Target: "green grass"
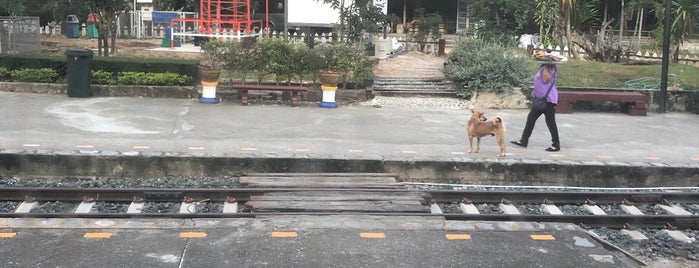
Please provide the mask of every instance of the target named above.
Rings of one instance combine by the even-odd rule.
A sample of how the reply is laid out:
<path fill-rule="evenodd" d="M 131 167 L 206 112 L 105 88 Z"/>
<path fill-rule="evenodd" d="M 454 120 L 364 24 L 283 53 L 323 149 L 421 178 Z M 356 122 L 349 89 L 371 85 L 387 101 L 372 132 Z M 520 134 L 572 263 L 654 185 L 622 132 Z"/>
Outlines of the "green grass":
<path fill-rule="evenodd" d="M 559 75 L 557 84 L 561 86 L 576 87 L 622 88 L 626 88 L 625 82 L 632 80 L 646 79 L 656 82 L 660 80 L 661 72 L 661 63 L 641 65 L 626 65 L 614 63 L 606 63 L 583 61 L 571 61 L 566 63 L 558 65 Z M 670 75 L 668 82 L 669 86 L 678 86 L 684 90 L 699 90 L 699 68 L 689 65 L 671 63 L 668 72 Z"/>

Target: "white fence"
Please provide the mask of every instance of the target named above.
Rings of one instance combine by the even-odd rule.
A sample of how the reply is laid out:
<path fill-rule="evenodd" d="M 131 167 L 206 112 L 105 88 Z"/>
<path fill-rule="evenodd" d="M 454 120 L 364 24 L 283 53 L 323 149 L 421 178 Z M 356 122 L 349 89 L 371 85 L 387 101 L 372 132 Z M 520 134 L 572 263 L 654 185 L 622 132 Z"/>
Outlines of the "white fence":
<path fill-rule="evenodd" d="M 630 60 L 645 61 L 662 61 L 662 55 L 655 52 L 647 51 L 645 53 L 641 51 L 633 52 L 627 52 L 622 56 Z M 697 55 L 691 56 L 687 55 L 681 56 L 680 54 L 679 59 L 679 63 L 696 67 L 699 67 L 699 58 Z M 551 50 L 553 54 L 563 55 L 567 55 L 569 50 L 567 46 L 563 48 L 557 46 L 554 48 L 550 46 L 546 47 L 542 45 L 534 49 L 537 51 L 542 51 L 547 49 Z M 587 53 L 581 48 L 578 54 L 583 56 Z"/>
<path fill-rule="evenodd" d="M 33 53 L 38 54 L 41 50 L 40 42 L 39 17 L 0 17 L 0 53 Z"/>

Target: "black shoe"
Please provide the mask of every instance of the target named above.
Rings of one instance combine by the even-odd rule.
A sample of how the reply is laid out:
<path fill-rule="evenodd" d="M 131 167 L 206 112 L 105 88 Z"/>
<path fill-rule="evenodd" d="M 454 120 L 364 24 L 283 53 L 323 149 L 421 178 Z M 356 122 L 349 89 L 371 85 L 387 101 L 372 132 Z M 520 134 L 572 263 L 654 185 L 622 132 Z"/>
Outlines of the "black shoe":
<path fill-rule="evenodd" d="M 511 143 L 516 145 L 522 147 L 526 148 L 527 146 L 527 144 L 520 141 L 511 141 Z"/>
<path fill-rule="evenodd" d="M 551 147 L 546 148 L 545 151 L 552 152 L 560 151 L 560 147 L 551 146 Z"/>

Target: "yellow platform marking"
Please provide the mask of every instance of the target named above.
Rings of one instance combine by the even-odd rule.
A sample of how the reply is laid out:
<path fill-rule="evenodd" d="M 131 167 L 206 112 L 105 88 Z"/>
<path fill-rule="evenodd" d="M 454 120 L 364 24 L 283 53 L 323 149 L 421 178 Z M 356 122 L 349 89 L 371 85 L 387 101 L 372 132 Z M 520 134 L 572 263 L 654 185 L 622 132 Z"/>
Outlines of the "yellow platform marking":
<path fill-rule="evenodd" d="M 699 161 L 699 157 L 695 157 L 691 158 L 691 160 L 695 161 Z"/>
<path fill-rule="evenodd" d="M 449 240 L 470 240 L 471 238 L 472 237 L 468 234 L 446 234 L 445 237 Z"/>
<path fill-rule="evenodd" d="M 42 145 L 38 144 L 24 144 L 21 146 L 26 147 L 39 147 Z"/>
<path fill-rule="evenodd" d="M 660 159 L 659 157 L 649 156 L 644 158 L 647 160 L 660 160 Z"/>
<path fill-rule="evenodd" d="M 417 152 L 415 151 L 409 150 L 400 151 L 403 153 L 408 154 L 417 154 Z"/>
<path fill-rule="evenodd" d="M 7 232 L 5 233 L 0 233 L 0 238 L 12 238 L 16 236 L 16 233 L 14 232 Z"/>
<path fill-rule="evenodd" d="M 75 147 L 80 148 L 94 148 L 94 146 L 92 145 L 78 145 Z"/>
<path fill-rule="evenodd" d="M 464 155 L 468 153 L 465 152 L 459 151 L 461 152 L 451 152 L 452 155 Z"/>
<path fill-rule="evenodd" d="M 297 148 L 293 151 L 300 152 L 308 152 L 311 150 L 307 148 Z"/>
<path fill-rule="evenodd" d="M 555 240 L 554 236 L 550 235 L 530 235 L 531 239 L 536 240 L 547 240 L 545 241 Z"/>
<path fill-rule="evenodd" d="M 100 232 L 96 232 L 94 233 L 85 233 L 84 238 L 89 239 L 97 239 L 110 238 L 112 235 L 112 233 Z"/>
<path fill-rule="evenodd" d="M 551 154 L 551 156 L 556 157 L 563 158 L 567 156 L 564 154 Z"/>
<path fill-rule="evenodd" d="M 271 236 L 274 237 L 280 238 L 284 238 L 297 237 L 297 233 L 295 232 L 272 232 Z"/>
<path fill-rule="evenodd" d="M 363 238 L 376 238 L 381 239 L 385 238 L 385 234 L 383 233 L 360 233 L 360 237 Z"/>
<path fill-rule="evenodd" d="M 613 159 L 613 157 L 608 155 L 601 155 L 596 157 L 599 157 L 597 158 L 604 159 Z"/>
<path fill-rule="evenodd" d="M 257 148 L 249 147 L 243 147 L 239 149 L 242 151 L 257 151 Z"/>
<path fill-rule="evenodd" d="M 207 236 L 208 235 L 204 232 L 182 232 L 178 235 L 182 238 L 202 238 Z"/>
<path fill-rule="evenodd" d="M 147 149 L 151 147 L 149 146 L 140 146 L 136 145 L 138 146 L 134 146 L 131 148 L 136 149 Z"/>
<path fill-rule="evenodd" d="M 354 153 L 361 153 L 365 151 L 361 150 L 355 150 L 351 149 L 350 151 L 349 149 L 349 152 Z"/>
<path fill-rule="evenodd" d="M 188 149 L 193 150 L 204 150 L 205 148 L 206 147 L 201 147 L 192 146 L 188 147 Z"/>

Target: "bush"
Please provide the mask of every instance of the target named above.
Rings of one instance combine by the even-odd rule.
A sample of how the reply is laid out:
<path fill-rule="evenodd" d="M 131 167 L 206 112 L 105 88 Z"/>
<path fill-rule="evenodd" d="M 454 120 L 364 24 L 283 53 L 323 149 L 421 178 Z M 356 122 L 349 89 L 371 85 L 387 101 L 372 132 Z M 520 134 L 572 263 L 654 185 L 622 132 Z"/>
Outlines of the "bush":
<path fill-rule="evenodd" d="M 121 85 L 145 85 L 168 86 L 180 86 L 189 84 L 191 81 L 191 77 L 180 75 L 173 73 L 155 73 L 133 72 L 122 72 L 117 75 L 116 84 Z"/>
<path fill-rule="evenodd" d="M 465 39 L 458 42 L 455 47 L 450 53 L 448 57 L 448 62 L 444 68 L 444 73 L 462 87 L 456 90 L 458 95 L 465 98 L 470 98 L 477 94 L 480 90 L 498 93 L 506 93 L 513 92 L 515 87 L 524 87 L 530 83 L 534 72 L 531 63 L 531 59 L 527 57 L 514 55 L 512 50 L 503 47 L 498 45 L 489 44 L 481 40 L 475 39 Z"/>
<path fill-rule="evenodd" d="M 115 74 L 122 72 L 142 72 L 151 74 L 162 73 L 173 73 L 198 79 L 198 72 L 197 67 L 200 62 L 193 60 L 174 59 L 152 58 L 115 57 L 95 57 L 92 62 L 91 69 L 94 70 L 100 70 Z M 191 83 L 188 85 L 195 85 L 195 81 L 190 79 Z"/>
<path fill-rule="evenodd" d="M 332 70 L 340 72 L 344 81 L 348 83 L 359 84 L 373 75 L 374 62 L 368 59 L 365 49 L 358 48 L 351 44 L 337 42 L 335 43 L 326 44 L 317 51 L 323 60 L 323 63 L 320 67 L 324 69 Z"/>
<path fill-rule="evenodd" d="M 55 70 L 47 68 L 41 68 L 37 69 L 23 69 L 13 70 L 11 73 L 12 79 L 15 81 L 25 82 L 46 83 L 51 83 L 56 82 L 59 77 L 58 73 Z"/>
<path fill-rule="evenodd" d="M 4 67 L 0 67 L 0 81 L 9 81 L 11 77 L 11 73 L 8 69 Z"/>
<path fill-rule="evenodd" d="M 54 70 L 58 73 L 59 77 L 63 77 L 67 74 L 66 61 L 66 57 L 39 55 L 13 54 L 0 54 L 0 66 L 10 70 L 29 69 L 37 69 L 46 68 Z"/>
<path fill-rule="evenodd" d="M 502 25 L 498 25 L 481 21 L 476 31 L 476 37 L 481 40 L 487 43 L 493 43 L 498 44 L 502 46 L 508 47 L 512 47 L 517 46 L 518 42 L 516 33 L 513 29 L 509 29 Z"/>
<path fill-rule="evenodd" d="M 92 70 L 91 75 L 91 82 L 95 84 L 106 85 L 116 84 L 116 81 L 113 74 L 109 72 L 100 70 Z"/>

